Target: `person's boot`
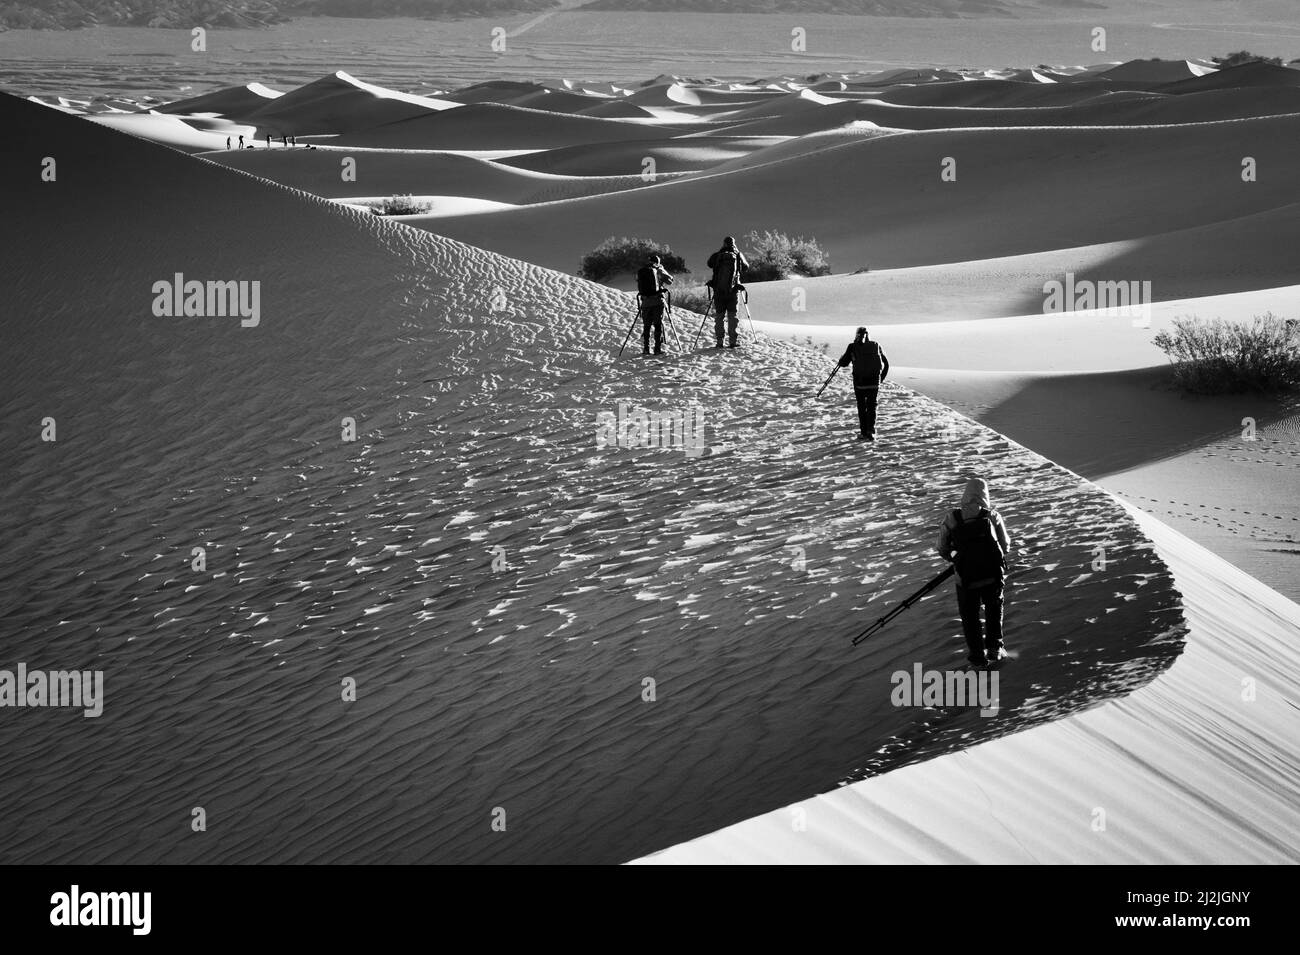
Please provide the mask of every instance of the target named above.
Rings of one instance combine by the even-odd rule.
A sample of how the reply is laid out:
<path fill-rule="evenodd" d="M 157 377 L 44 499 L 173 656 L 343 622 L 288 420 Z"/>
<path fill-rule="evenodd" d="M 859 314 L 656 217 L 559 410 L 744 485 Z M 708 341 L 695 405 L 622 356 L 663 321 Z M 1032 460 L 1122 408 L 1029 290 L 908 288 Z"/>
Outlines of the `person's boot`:
<path fill-rule="evenodd" d="M 658 345 L 654 349 L 653 354 L 658 355 L 662 355 L 662 346 Z"/>
<path fill-rule="evenodd" d="M 730 348 L 734 348 L 738 347 L 738 343 L 737 339 L 733 338 L 729 341 L 728 346 Z"/>

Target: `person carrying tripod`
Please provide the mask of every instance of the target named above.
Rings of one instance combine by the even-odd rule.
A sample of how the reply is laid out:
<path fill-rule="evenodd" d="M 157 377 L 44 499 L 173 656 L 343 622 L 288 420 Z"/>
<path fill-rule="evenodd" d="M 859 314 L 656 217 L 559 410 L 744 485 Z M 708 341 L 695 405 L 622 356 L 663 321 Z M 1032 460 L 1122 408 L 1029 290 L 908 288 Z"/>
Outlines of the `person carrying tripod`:
<path fill-rule="evenodd" d="M 673 283 L 673 277 L 663 268 L 660 256 L 655 255 L 637 272 L 637 282 L 639 305 L 643 328 L 643 355 L 650 355 L 650 340 L 652 330 L 654 334 L 654 355 L 662 354 L 663 327 L 666 287 Z"/>
<path fill-rule="evenodd" d="M 967 481 L 959 507 L 949 512 L 941 525 L 936 547 L 942 559 L 952 562 L 956 578 L 956 595 L 971 664 L 978 667 L 994 666 L 1007 656 L 1003 641 L 1004 588 L 1010 539 L 1001 516 L 991 507 L 987 483 L 983 479 L 972 478 Z M 981 624 L 981 608 L 985 618 Z"/>
<path fill-rule="evenodd" d="M 706 264 L 712 271 L 712 277 L 708 284 L 713 293 L 716 348 L 722 348 L 724 344 L 724 318 L 726 323 L 725 332 L 728 337 L 727 347 L 738 348 L 737 328 L 738 324 L 737 311 L 739 296 L 743 288 L 742 281 L 744 272 L 748 270 L 750 264 L 737 247 L 734 237 L 726 236 L 721 248 L 709 257 Z"/>
<path fill-rule="evenodd" d="M 866 327 L 859 327 L 854 341 L 850 343 L 838 363 L 839 367 L 853 366 L 854 387 L 860 427 L 859 441 L 874 441 L 879 388 L 888 375 L 889 361 L 879 343 L 870 340 Z"/>

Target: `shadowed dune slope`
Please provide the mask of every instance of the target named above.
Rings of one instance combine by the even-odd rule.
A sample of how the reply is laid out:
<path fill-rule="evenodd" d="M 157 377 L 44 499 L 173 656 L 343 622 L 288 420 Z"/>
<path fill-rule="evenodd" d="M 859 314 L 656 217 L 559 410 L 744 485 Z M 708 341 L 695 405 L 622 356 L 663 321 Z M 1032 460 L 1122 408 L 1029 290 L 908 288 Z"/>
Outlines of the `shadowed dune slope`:
<path fill-rule="evenodd" d="M 542 149 L 573 145 L 659 139 L 673 128 L 664 124 L 645 124 L 622 120 L 550 112 L 499 104 L 472 104 L 439 113 L 401 120 L 338 138 L 333 144 L 394 148 L 480 150 L 503 149 Z"/>
<path fill-rule="evenodd" d="M 348 198 L 362 195 L 381 196 L 400 194 L 451 196 L 487 199 L 503 203 L 524 204 L 644 187 L 648 184 L 638 175 L 591 177 L 558 176 L 522 170 L 475 157 L 433 152 L 319 148 L 314 150 L 268 149 L 224 151 L 203 154 L 208 160 L 327 198 Z M 355 160 L 356 180 L 342 181 L 340 161 L 345 155 Z"/>
<path fill-rule="evenodd" d="M 668 138 L 620 143 L 564 146 L 501 159 L 500 163 L 518 168 L 561 175 L 590 176 L 622 175 L 634 172 L 639 174 L 647 157 L 654 159 L 657 171 L 665 173 L 695 171 L 747 156 L 757 150 L 783 142 L 783 136 L 751 137 L 714 135 L 706 139 L 694 138 Z"/>
<path fill-rule="evenodd" d="M 363 82 L 343 72 L 337 72 L 284 94 L 238 119 L 258 126 L 262 132 L 278 135 L 321 135 L 344 134 L 371 127 L 434 114 L 458 107 L 441 101 L 385 89 Z"/>
<path fill-rule="evenodd" d="M 212 114 L 239 120 L 261 108 L 284 94 L 258 83 L 251 83 L 240 86 L 221 89 L 195 97 L 169 103 L 156 108 L 158 112 L 185 115 Z"/>

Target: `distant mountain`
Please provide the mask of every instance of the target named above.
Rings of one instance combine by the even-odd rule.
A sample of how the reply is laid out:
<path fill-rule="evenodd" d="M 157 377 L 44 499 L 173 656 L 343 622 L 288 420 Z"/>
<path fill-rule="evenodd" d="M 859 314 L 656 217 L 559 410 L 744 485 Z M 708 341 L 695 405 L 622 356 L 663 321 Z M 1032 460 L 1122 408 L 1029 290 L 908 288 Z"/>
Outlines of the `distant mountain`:
<path fill-rule="evenodd" d="M 238 28 L 263 27 L 305 15 L 325 15 L 345 17 L 380 17 L 401 16 L 424 17 L 479 16 L 545 10 L 558 6 L 558 0 L 19 0 L 15 2 L 0 2 L 0 29 L 26 28 L 45 29 L 69 29 L 100 24 L 189 29 L 195 26 Z"/>
<path fill-rule="evenodd" d="M 0 4 L 0 26 L 7 28 L 66 29 L 99 24 L 181 28 L 189 28 L 200 25 L 226 27 L 257 27 L 285 21 L 289 17 L 280 9 L 285 5 L 275 0 L 20 0 Z"/>
<path fill-rule="evenodd" d="M 931 18 L 1015 17 L 1015 6 L 1005 0 L 596 0 L 583 6 L 584 10 L 629 11 L 746 13 L 807 13 L 890 16 Z M 1073 5 L 1081 0 L 1063 0 L 1065 4 Z"/>

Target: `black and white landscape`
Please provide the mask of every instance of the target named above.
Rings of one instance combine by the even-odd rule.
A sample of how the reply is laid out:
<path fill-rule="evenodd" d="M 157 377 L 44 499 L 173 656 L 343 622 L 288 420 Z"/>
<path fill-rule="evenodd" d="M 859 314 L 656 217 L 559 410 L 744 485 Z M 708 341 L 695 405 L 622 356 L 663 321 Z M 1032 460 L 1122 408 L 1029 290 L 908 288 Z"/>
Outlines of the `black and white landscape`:
<path fill-rule="evenodd" d="M 1183 3 L 912 2 L 391 4 L 362 19 L 347 3 L 11 3 L 0 36 L 0 180 L 3 184 L 0 575 L 0 863 L 1295 863 L 1300 856 L 1300 605 L 1300 163 L 1300 15 L 1289 2 Z M 1003 664 L 973 669 L 949 580 L 856 646 L 851 639 L 943 571 L 938 529 L 975 477 L 1009 531 Z M 737 307 L 738 348 L 715 348 L 708 259 L 731 234 L 752 265 Z M 873 443 L 859 438 L 852 366 L 831 374 L 861 325 L 888 355 Z M 642 355 L 636 271 L 656 251 L 675 274 L 662 354 Z"/>

